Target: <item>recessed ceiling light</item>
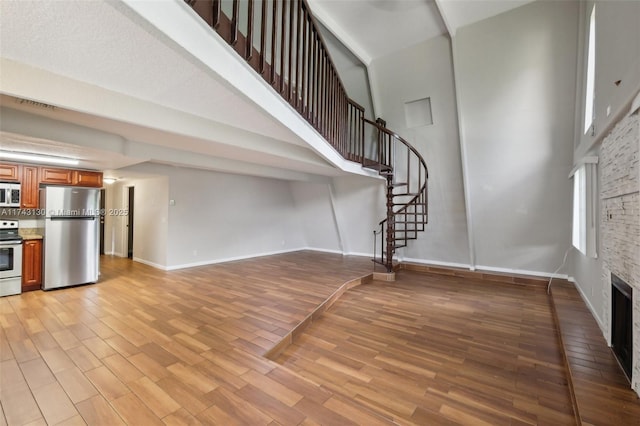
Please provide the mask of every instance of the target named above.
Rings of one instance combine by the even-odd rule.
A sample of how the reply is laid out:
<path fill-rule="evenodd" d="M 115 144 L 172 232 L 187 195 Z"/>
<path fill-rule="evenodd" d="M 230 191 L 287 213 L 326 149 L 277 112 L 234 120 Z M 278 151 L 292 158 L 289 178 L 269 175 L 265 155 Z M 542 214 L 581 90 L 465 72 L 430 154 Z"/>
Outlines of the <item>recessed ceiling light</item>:
<path fill-rule="evenodd" d="M 29 162 L 33 162 L 63 165 L 72 165 L 74 166 L 79 164 L 79 160 L 70 158 L 60 157 L 55 156 L 34 154 L 28 153 L 24 153 L 9 151 L 0 151 L 0 158 L 4 159 L 25 161 Z"/>

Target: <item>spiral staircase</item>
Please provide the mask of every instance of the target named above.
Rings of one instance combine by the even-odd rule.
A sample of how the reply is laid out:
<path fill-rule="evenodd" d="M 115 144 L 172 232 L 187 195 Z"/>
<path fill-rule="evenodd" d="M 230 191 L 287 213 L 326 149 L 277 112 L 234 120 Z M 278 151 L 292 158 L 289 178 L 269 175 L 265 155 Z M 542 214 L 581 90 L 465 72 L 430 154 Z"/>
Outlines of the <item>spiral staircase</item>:
<path fill-rule="evenodd" d="M 393 258 L 398 248 L 404 247 L 424 230 L 428 219 L 428 171 L 423 156 L 408 142 L 387 128 L 384 119 L 372 121 L 364 117 L 364 108 L 349 98 L 347 94 L 306 0 L 184 0 L 188 5 L 215 31 L 269 84 L 346 159 L 360 163 L 363 167 L 377 171 L 386 181 L 386 215 L 374 232 L 374 262 L 385 267 L 388 273 L 393 270 Z"/>

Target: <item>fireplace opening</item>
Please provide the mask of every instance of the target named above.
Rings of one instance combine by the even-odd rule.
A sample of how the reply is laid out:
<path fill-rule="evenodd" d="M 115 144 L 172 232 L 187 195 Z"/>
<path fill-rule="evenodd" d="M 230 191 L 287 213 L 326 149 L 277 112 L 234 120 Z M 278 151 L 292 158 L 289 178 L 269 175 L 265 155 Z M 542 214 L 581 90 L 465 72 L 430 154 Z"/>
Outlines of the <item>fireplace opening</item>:
<path fill-rule="evenodd" d="M 613 351 L 628 379 L 631 380 L 632 370 L 632 288 L 625 282 L 614 274 L 611 274 L 612 292 L 612 320 L 611 341 Z"/>

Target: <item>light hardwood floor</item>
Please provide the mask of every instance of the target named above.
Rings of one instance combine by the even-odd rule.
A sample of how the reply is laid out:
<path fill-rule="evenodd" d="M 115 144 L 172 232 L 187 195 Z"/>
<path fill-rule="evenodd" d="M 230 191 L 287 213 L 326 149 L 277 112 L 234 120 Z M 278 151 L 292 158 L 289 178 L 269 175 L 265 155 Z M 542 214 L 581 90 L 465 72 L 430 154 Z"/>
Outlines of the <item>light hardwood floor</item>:
<path fill-rule="evenodd" d="M 369 259 L 308 252 L 299 252 L 166 273 L 125 259 L 103 257 L 100 284 L 0 298 L 0 424 L 87 424 L 91 425 L 204 424 L 290 425 L 463 424 L 573 424 L 564 368 L 546 295 L 539 287 L 499 283 L 402 271 L 396 283 L 373 282 L 350 290 L 274 362 L 262 356 L 345 282 L 372 272 Z"/>
<path fill-rule="evenodd" d="M 536 424 L 575 425 L 569 390 L 551 310 L 543 287 L 499 283 L 472 279 L 402 271 L 394 283 L 375 282 L 358 287 L 345 294 L 324 317 L 309 327 L 305 333 L 277 359 L 283 365 L 339 394 L 362 403 L 392 421 L 409 424 L 454 424 L 491 425 Z"/>

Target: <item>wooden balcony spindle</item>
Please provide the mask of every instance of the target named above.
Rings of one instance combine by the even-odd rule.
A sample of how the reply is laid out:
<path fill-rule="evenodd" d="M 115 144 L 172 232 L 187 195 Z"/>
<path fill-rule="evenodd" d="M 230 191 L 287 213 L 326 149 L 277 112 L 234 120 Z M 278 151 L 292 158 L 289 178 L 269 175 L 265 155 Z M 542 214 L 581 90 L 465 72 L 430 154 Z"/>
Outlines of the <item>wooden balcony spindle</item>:
<path fill-rule="evenodd" d="M 282 94 L 284 88 L 285 76 L 285 66 L 286 34 L 286 6 L 288 2 L 285 0 L 281 0 L 281 22 L 280 29 L 281 27 L 280 40 L 281 44 L 280 51 L 280 77 L 279 92 Z"/>
<path fill-rule="evenodd" d="M 328 94 L 329 100 L 328 105 L 328 109 L 330 125 L 330 137 L 333 145 L 338 149 L 336 134 L 336 119 L 337 117 L 335 109 L 336 108 L 335 99 L 335 80 L 334 73 L 331 67 L 329 69 L 329 89 Z"/>
<path fill-rule="evenodd" d="M 212 26 L 214 29 L 218 29 L 220 22 L 221 4 L 221 0 L 213 0 L 212 7 L 212 16 L 213 14 L 212 22 Z"/>
<path fill-rule="evenodd" d="M 302 61 L 302 72 L 301 95 L 301 102 L 302 104 L 301 111 L 303 115 L 306 115 L 308 110 L 308 91 L 307 82 L 308 80 L 307 75 L 308 65 L 309 47 L 307 43 L 308 20 L 304 13 L 303 2 L 299 1 L 300 6 L 301 4 L 301 10 L 303 17 L 303 40 L 302 44 L 303 48 Z"/>
<path fill-rule="evenodd" d="M 277 40 L 276 41 L 277 34 L 277 28 L 276 24 L 277 18 L 277 8 L 278 4 L 277 0 L 272 0 L 272 18 L 271 41 L 271 69 L 270 84 L 273 85 L 275 84 L 275 79 L 276 65 L 275 61 L 276 57 L 276 52 Z"/>
<path fill-rule="evenodd" d="M 322 66 L 322 81 L 321 102 L 322 124 L 322 134 L 327 138 L 327 122 L 328 110 L 327 106 L 328 80 L 328 71 L 326 53 L 322 45 L 321 44 Z"/>
<path fill-rule="evenodd" d="M 234 47 L 238 40 L 238 26 L 239 4 L 239 0 L 233 0 L 232 4 L 233 10 L 232 9 L 231 31 L 231 35 L 230 44 Z"/>
<path fill-rule="evenodd" d="M 253 48 L 253 33 L 254 31 L 253 26 L 254 14 L 253 10 L 254 4 L 254 0 L 249 0 L 248 7 L 248 19 L 245 51 L 245 58 L 248 62 L 251 60 Z"/>
<path fill-rule="evenodd" d="M 320 46 L 316 41 L 316 45 L 318 50 L 318 80 L 316 83 L 316 89 L 317 95 L 316 108 L 317 106 L 316 114 L 318 118 L 318 131 L 322 134 L 322 126 L 324 117 L 323 115 L 324 111 L 322 108 L 322 103 L 323 95 L 322 90 L 324 87 L 324 61 L 322 55 L 322 49 L 321 51 Z M 316 38 L 317 40 L 317 33 Z"/>
<path fill-rule="evenodd" d="M 319 80 L 318 63 L 318 50 L 316 44 L 316 39 L 312 30 L 311 29 L 309 36 L 311 39 L 311 43 L 313 46 L 311 50 L 311 57 L 313 64 L 313 71 L 310 78 L 309 84 L 311 87 L 311 122 L 313 125 L 317 125 L 317 111 L 316 104 L 318 97 L 317 89 Z"/>
<path fill-rule="evenodd" d="M 289 47 L 288 56 L 288 88 L 286 97 L 290 104 L 293 97 L 293 88 L 294 82 L 293 69 L 294 71 L 293 64 L 294 36 L 294 8 L 291 2 L 292 0 L 288 0 L 289 8 L 288 33 L 288 43 Z M 297 50 L 297 45 L 295 47 Z"/>
<path fill-rule="evenodd" d="M 319 129 L 318 96 L 318 91 L 320 83 L 320 60 L 319 51 L 317 43 L 317 38 L 315 37 L 315 33 L 312 32 L 313 44 L 313 68 L 314 66 L 312 85 L 312 121 L 315 127 Z"/>
<path fill-rule="evenodd" d="M 333 140 L 334 145 L 339 146 L 337 131 L 338 108 L 337 107 L 337 86 L 336 81 L 335 72 L 331 67 L 331 80 L 330 97 L 331 99 L 329 112 L 331 115 L 332 127 L 331 132 L 331 136 Z"/>
<path fill-rule="evenodd" d="M 267 27 L 266 22 L 267 0 L 262 0 L 261 13 L 260 36 L 260 53 L 259 72 L 261 75 L 265 72 L 266 38 L 266 33 Z"/>
<path fill-rule="evenodd" d="M 296 29 L 296 86 L 295 95 L 296 99 L 295 106 L 298 111 L 302 111 L 302 75 L 301 77 L 304 61 L 304 45 L 302 42 L 302 34 L 303 30 L 302 26 L 303 22 L 302 13 L 302 0 L 296 0 L 297 9 Z"/>

